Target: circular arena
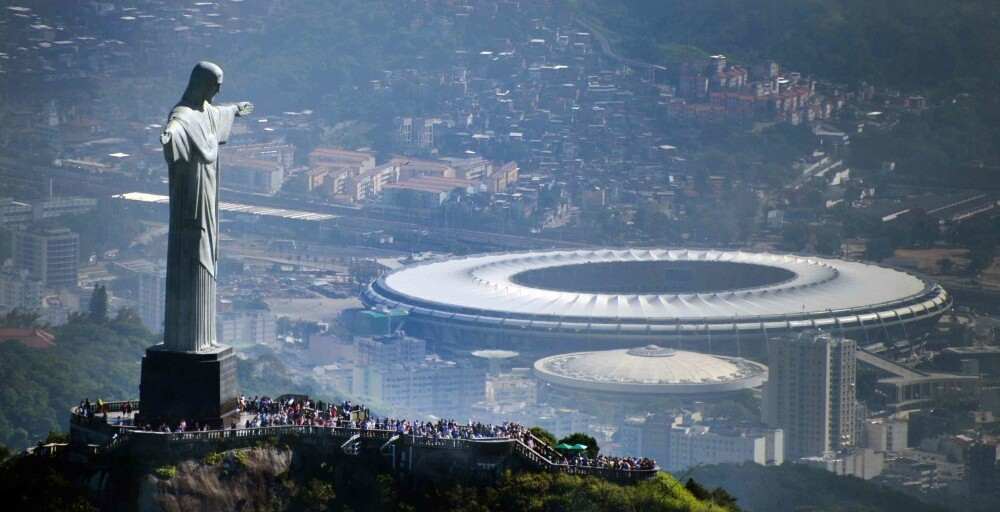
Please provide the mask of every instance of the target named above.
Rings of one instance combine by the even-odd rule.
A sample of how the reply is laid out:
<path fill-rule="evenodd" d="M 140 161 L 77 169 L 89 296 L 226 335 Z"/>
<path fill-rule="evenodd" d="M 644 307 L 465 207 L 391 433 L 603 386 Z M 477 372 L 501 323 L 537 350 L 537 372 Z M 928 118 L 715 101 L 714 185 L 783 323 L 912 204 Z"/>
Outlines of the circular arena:
<path fill-rule="evenodd" d="M 688 402 L 714 399 L 763 385 L 767 378 L 767 368 L 763 365 L 743 358 L 712 355 L 651 345 L 636 348 L 566 353 L 541 358 L 534 363 L 533 372 L 539 383 L 538 391 L 540 400 L 552 405 L 577 409 L 599 416 L 615 416 L 628 411 L 648 408 L 651 400 L 677 400 Z"/>
<path fill-rule="evenodd" d="M 541 358 L 534 363 L 534 373 L 539 380 L 559 388 L 590 392 L 599 392 L 629 395 L 702 396 L 732 392 L 761 386 L 767 380 L 767 369 L 764 365 L 740 358 L 711 355 L 650 345 L 637 348 L 561 354 Z"/>
<path fill-rule="evenodd" d="M 594 249 L 476 255 L 429 262 L 401 268 L 373 282 L 362 296 L 368 307 L 402 308 L 409 312 L 406 331 L 455 348 L 492 346 L 537 353 L 556 353 L 589 348 L 635 347 L 647 344 L 737 352 L 746 344 L 757 344 L 769 337 L 810 329 L 823 329 L 853 337 L 861 343 L 916 337 L 927 331 L 952 302 L 946 290 L 936 284 L 906 272 L 869 263 L 796 255 L 713 250 L 665 249 Z"/>

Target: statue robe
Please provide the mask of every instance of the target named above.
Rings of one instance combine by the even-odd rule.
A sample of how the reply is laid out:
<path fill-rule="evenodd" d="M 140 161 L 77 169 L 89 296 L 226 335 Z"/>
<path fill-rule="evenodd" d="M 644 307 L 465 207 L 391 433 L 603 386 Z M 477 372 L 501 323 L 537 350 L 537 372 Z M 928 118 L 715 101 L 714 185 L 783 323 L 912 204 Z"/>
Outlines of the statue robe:
<path fill-rule="evenodd" d="M 161 137 L 164 153 L 169 169 L 169 197 L 170 207 L 165 312 L 164 343 L 168 349 L 180 351 L 202 351 L 216 344 L 216 280 L 219 233 L 218 196 L 219 174 L 218 149 L 227 139 L 237 111 L 235 105 L 215 106 L 205 102 L 201 111 L 179 104 L 171 112 Z"/>

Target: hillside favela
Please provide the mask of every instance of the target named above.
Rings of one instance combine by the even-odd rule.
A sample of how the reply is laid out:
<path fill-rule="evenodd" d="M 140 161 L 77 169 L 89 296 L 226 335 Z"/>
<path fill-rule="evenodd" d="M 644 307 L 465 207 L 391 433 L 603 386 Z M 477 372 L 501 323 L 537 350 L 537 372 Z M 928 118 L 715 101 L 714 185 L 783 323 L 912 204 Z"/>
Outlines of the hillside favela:
<path fill-rule="evenodd" d="M 193 511 L 724 512 L 753 511 L 984 512 L 1000 510 L 1000 32 L 996 0 L 213 0 L 5 0 L 0 3 L 0 497 L 8 511 Z"/>

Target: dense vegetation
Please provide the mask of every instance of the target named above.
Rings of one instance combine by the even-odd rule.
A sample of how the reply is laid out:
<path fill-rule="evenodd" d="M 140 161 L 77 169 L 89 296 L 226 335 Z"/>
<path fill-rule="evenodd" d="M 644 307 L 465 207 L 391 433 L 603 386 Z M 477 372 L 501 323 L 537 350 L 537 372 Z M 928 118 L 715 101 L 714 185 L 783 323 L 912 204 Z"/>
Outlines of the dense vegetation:
<path fill-rule="evenodd" d="M 1000 164 L 1000 132 L 994 129 L 1000 119 L 1000 99 L 994 94 L 1000 78 L 996 73 L 1000 58 L 1000 12 L 991 0 L 958 0 L 954 2 L 877 0 L 710 0 L 694 2 L 679 0 L 642 0 L 621 3 L 608 0 L 580 0 L 572 3 L 626 55 L 667 65 L 675 71 L 680 63 L 722 52 L 734 61 L 750 65 L 772 59 L 788 69 L 855 87 L 862 82 L 895 88 L 906 94 L 925 94 L 932 107 L 928 112 L 905 114 L 893 130 L 869 130 L 853 138 L 851 165 L 856 168 L 878 169 L 882 162 L 896 161 L 901 179 L 927 184 L 971 187 L 996 186 L 995 172 Z"/>
<path fill-rule="evenodd" d="M 971 92 L 951 95 L 942 92 L 928 111 L 917 113 L 904 113 L 892 130 L 869 130 L 853 138 L 850 163 L 854 168 L 879 169 L 883 162 L 895 162 L 898 171 L 892 180 L 929 186 L 958 187 L 996 190 L 998 186 L 996 177 L 1000 164 L 1000 130 L 995 129 L 1000 123 L 1000 101 L 993 88 L 975 89 Z"/>
<path fill-rule="evenodd" d="M 444 484 L 439 488 L 427 488 L 414 495 L 400 494 L 395 510 L 405 510 L 409 504 L 412 510 L 446 510 L 459 512 L 500 511 L 570 511 L 574 512 L 623 511 L 669 511 L 730 510 L 726 506 L 712 502 L 708 496 L 701 500 L 670 475 L 662 473 L 649 480 L 633 486 L 622 486 L 596 478 L 547 473 L 507 473 L 495 486 L 477 487 Z"/>
<path fill-rule="evenodd" d="M 605 0 L 579 0 L 586 11 L 620 36 L 626 53 L 654 61 L 668 60 L 685 47 L 712 53 L 721 52 L 746 62 L 772 59 L 792 69 L 843 82 L 867 82 L 902 87 L 939 87 L 947 84 L 979 81 L 996 82 L 995 70 L 1000 63 L 1000 13 L 992 0 L 959 0 L 948 2 L 928 0 L 900 1 L 894 0 L 707 0 L 696 2 L 681 0 L 640 0 L 628 2 Z"/>
<path fill-rule="evenodd" d="M 4 375 L 4 384 L 0 389 L 0 443 L 16 448 L 22 448 L 45 437 L 49 431 L 66 431 L 70 408 L 84 398 L 114 400 L 133 398 L 137 395 L 140 361 L 144 350 L 156 341 L 134 314 L 123 314 L 108 322 L 94 322 L 83 316 L 75 317 L 68 323 L 51 330 L 56 335 L 56 346 L 49 349 L 28 348 L 17 342 L 0 340 L 0 374 Z"/>
<path fill-rule="evenodd" d="M 720 488 L 710 491 L 692 481 L 682 484 L 665 472 L 636 485 L 619 485 L 599 478 L 523 471 L 507 471 L 495 478 L 474 481 L 462 475 L 437 476 L 429 479 L 394 474 L 381 465 L 378 458 L 352 457 L 341 454 L 317 454 L 314 449 L 298 450 L 289 467 L 273 464 L 274 457 L 285 453 L 286 446 L 212 452 L 194 461 L 170 460 L 145 461 L 117 460 L 111 485 L 102 495 L 103 503 L 93 503 L 84 487 L 93 469 L 64 457 L 46 458 L 26 457 L 12 460 L 0 466 L 0 495 L 16 497 L 11 505 L 18 509 L 54 511 L 107 509 L 128 510 L 170 503 L 173 510 L 183 503 L 199 503 L 205 509 L 217 508 L 233 496 L 239 496 L 240 510 L 307 511 L 399 511 L 435 510 L 462 512 L 508 511 L 515 512 L 618 512 L 717 511 L 738 510 L 732 497 Z"/>
<path fill-rule="evenodd" d="M 49 432 L 67 430 L 69 410 L 83 399 L 121 400 L 137 398 L 141 359 L 146 348 L 158 342 L 159 338 L 148 332 L 136 315 L 129 310 L 124 310 L 112 319 L 102 319 L 89 315 L 74 315 L 67 324 L 51 329 L 56 338 L 56 346 L 49 349 L 32 349 L 14 341 L 0 340 L 0 374 L 4 375 L 4 384 L 0 389 L 0 445 L 20 449 L 46 437 Z M 252 360 L 238 361 L 238 381 L 244 393 L 277 395 L 282 393 L 311 392 L 308 382 L 291 378 L 289 369 L 275 356 L 265 356 Z M 0 318 L 0 326 L 28 326 L 36 316 L 15 312 Z"/>
<path fill-rule="evenodd" d="M 841 477 L 826 471 L 793 464 L 766 467 L 753 464 L 725 464 L 693 468 L 686 473 L 681 478 L 692 478 L 704 485 L 722 487 L 736 497 L 741 506 L 749 510 L 816 510 L 835 511 L 862 510 L 870 512 L 893 512 L 903 510 L 910 512 L 930 512 L 942 509 L 874 483 L 851 477 Z"/>

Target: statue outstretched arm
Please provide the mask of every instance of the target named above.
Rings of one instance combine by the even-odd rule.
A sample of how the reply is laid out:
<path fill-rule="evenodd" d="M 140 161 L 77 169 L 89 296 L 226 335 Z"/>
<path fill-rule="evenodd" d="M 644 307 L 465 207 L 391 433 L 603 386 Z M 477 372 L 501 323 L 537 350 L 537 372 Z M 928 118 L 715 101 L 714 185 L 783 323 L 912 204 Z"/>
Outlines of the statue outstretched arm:
<path fill-rule="evenodd" d="M 237 116 L 241 117 L 249 115 L 254 112 L 254 106 L 251 102 L 245 101 L 236 104 L 237 109 L 236 114 Z"/>

